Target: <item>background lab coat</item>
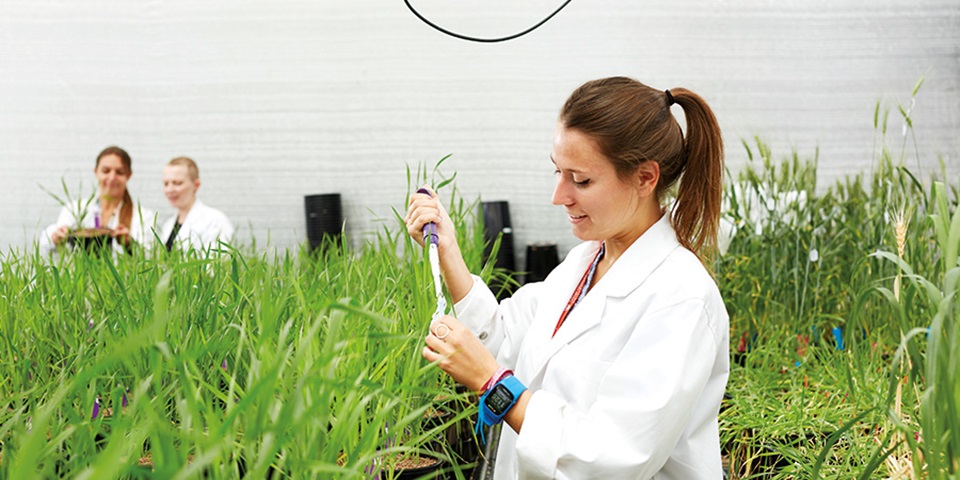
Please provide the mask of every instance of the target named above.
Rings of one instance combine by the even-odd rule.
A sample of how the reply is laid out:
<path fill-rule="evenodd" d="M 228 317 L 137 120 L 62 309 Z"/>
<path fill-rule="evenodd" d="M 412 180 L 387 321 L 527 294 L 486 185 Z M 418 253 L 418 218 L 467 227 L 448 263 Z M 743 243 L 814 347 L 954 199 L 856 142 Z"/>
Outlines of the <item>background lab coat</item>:
<path fill-rule="evenodd" d="M 225 214 L 214 208 L 207 206 L 197 198 L 188 214 L 176 237 L 174 245 L 178 245 L 185 249 L 191 246 L 196 250 L 200 250 L 216 246 L 218 239 L 227 242 L 233 241 L 234 227 Z M 164 222 L 160 234 L 160 241 L 165 245 L 171 233 L 178 217 L 176 213 Z"/>
<path fill-rule="evenodd" d="M 586 242 L 574 248 L 544 282 L 526 285 L 499 305 L 490 291 L 476 276 L 472 290 L 455 307 L 459 319 L 471 328 L 504 366 L 513 369 L 517 377 L 533 391 L 519 437 L 509 426 L 504 426 L 495 467 L 495 479 L 630 479 L 689 480 L 722 478 L 717 416 L 729 372 L 728 317 L 717 287 L 695 256 L 679 244 L 667 214 L 632 244 L 570 314 L 553 339 L 551 335 L 564 306 L 598 250 L 599 242 Z"/>
<path fill-rule="evenodd" d="M 61 210 L 56 223 L 49 226 L 40 234 L 39 247 L 42 254 L 47 255 L 53 252 L 56 247 L 51 237 L 54 232 L 62 226 L 67 226 L 72 229 L 87 228 L 95 228 L 95 217 L 100 211 L 100 202 L 98 198 L 86 207 L 86 212 L 82 214 L 84 201 L 78 201 L 68 206 L 64 206 Z M 130 237 L 141 246 L 149 247 L 153 237 L 153 229 L 156 223 L 156 213 L 148 209 L 141 208 L 138 204 L 134 204 L 134 208 L 130 227 Z M 122 208 L 122 203 L 113 216 L 103 227 L 116 228 L 119 222 L 120 212 Z M 112 241 L 111 245 L 115 253 L 124 253 L 124 248 L 118 241 Z"/>

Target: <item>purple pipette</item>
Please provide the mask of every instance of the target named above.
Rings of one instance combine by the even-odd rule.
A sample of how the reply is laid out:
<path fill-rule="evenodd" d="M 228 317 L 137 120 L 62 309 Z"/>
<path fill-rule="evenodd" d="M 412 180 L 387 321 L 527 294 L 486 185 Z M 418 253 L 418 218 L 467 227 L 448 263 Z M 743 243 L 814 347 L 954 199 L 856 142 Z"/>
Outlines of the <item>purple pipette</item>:
<path fill-rule="evenodd" d="M 428 222 L 422 229 L 424 243 L 429 245 L 428 256 L 433 276 L 434 282 L 435 292 L 437 300 L 437 308 L 433 314 L 432 321 L 435 321 L 445 314 L 446 306 L 446 301 L 442 291 L 441 274 L 439 262 L 437 225 L 433 222 Z M 425 194 L 432 197 L 429 191 L 424 188 L 419 188 L 416 193 Z"/>

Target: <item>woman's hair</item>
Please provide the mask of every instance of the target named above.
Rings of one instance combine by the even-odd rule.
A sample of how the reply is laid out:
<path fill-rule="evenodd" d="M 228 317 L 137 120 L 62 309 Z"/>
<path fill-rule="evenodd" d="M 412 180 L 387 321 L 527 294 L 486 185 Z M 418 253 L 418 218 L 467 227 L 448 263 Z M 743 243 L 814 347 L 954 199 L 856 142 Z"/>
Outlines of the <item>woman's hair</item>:
<path fill-rule="evenodd" d="M 181 165 L 186 167 L 188 175 L 191 181 L 199 180 L 199 171 L 195 161 L 190 158 L 183 156 L 172 159 L 168 163 L 169 166 Z"/>
<path fill-rule="evenodd" d="M 130 155 L 123 149 L 117 146 L 109 146 L 99 153 L 97 157 L 95 168 L 99 167 L 101 159 L 109 155 L 114 155 L 119 158 L 126 169 L 128 176 L 132 173 L 132 161 Z M 125 188 L 123 198 L 123 205 L 120 212 L 119 223 L 124 225 L 130 228 L 132 224 L 133 212 L 134 205 L 128 189 Z"/>
<path fill-rule="evenodd" d="M 656 189 L 657 198 L 662 201 L 665 193 L 679 181 L 671 218 L 680 244 L 694 252 L 707 267 L 715 251 L 721 203 L 724 168 L 722 138 L 716 118 L 706 102 L 699 96 L 683 87 L 665 91 L 656 90 L 633 79 L 622 77 L 612 77 L 587 82 L 573 92 L 561 110 L 559 120 L 564 127 L 582 132 L 593 139 L 602 153 L 609 159 L 622 179 L 626 179 L 643 163 L 653 161 L 659 163 L 660 179 Z M 669 108 L 674 102 L 683 108 L 686 121 L 686 138 Z"/>

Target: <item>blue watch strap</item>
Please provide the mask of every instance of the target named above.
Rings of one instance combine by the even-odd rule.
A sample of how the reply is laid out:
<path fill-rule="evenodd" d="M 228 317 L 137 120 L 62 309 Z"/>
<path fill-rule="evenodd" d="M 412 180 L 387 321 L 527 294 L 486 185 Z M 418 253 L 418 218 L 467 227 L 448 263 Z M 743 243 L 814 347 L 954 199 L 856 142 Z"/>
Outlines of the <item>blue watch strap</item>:
<path fill-rule="evenodd" d="M 511 375 L 502 379 L 481 396 L 478 411 L 478 421 L 476 426 L 477 432 L 483 441 L 483 427 L 495 425 L 501 422 L 503 418 L 515 404 L 527 387 L 515 376 Z"/>

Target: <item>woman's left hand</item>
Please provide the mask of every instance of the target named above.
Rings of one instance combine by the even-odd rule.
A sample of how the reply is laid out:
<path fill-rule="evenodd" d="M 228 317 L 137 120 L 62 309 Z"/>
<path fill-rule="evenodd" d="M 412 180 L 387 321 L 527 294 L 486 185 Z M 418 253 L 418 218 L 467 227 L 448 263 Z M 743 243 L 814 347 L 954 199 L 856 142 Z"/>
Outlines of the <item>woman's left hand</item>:
<path fill-rule="evenodd" d="M 469 329 L 452 316 L 446 315 L 431 324 L 430 333 L 426 338 L 426 345 L 422 352 L 425 359 L 435 363 L 456 381 L 474 391 L 478 391 L 494 373 L 498 370 L 499 366 L 495 358 Z"/>
<path fill-rule="evenodd" d="M 130 241 L 130 231 L 127 226 L 122 224 L 118 224 L 116 228 L 111 232 L 111 236 L 118 241 L 123 245 L 127 245 Z"/>

